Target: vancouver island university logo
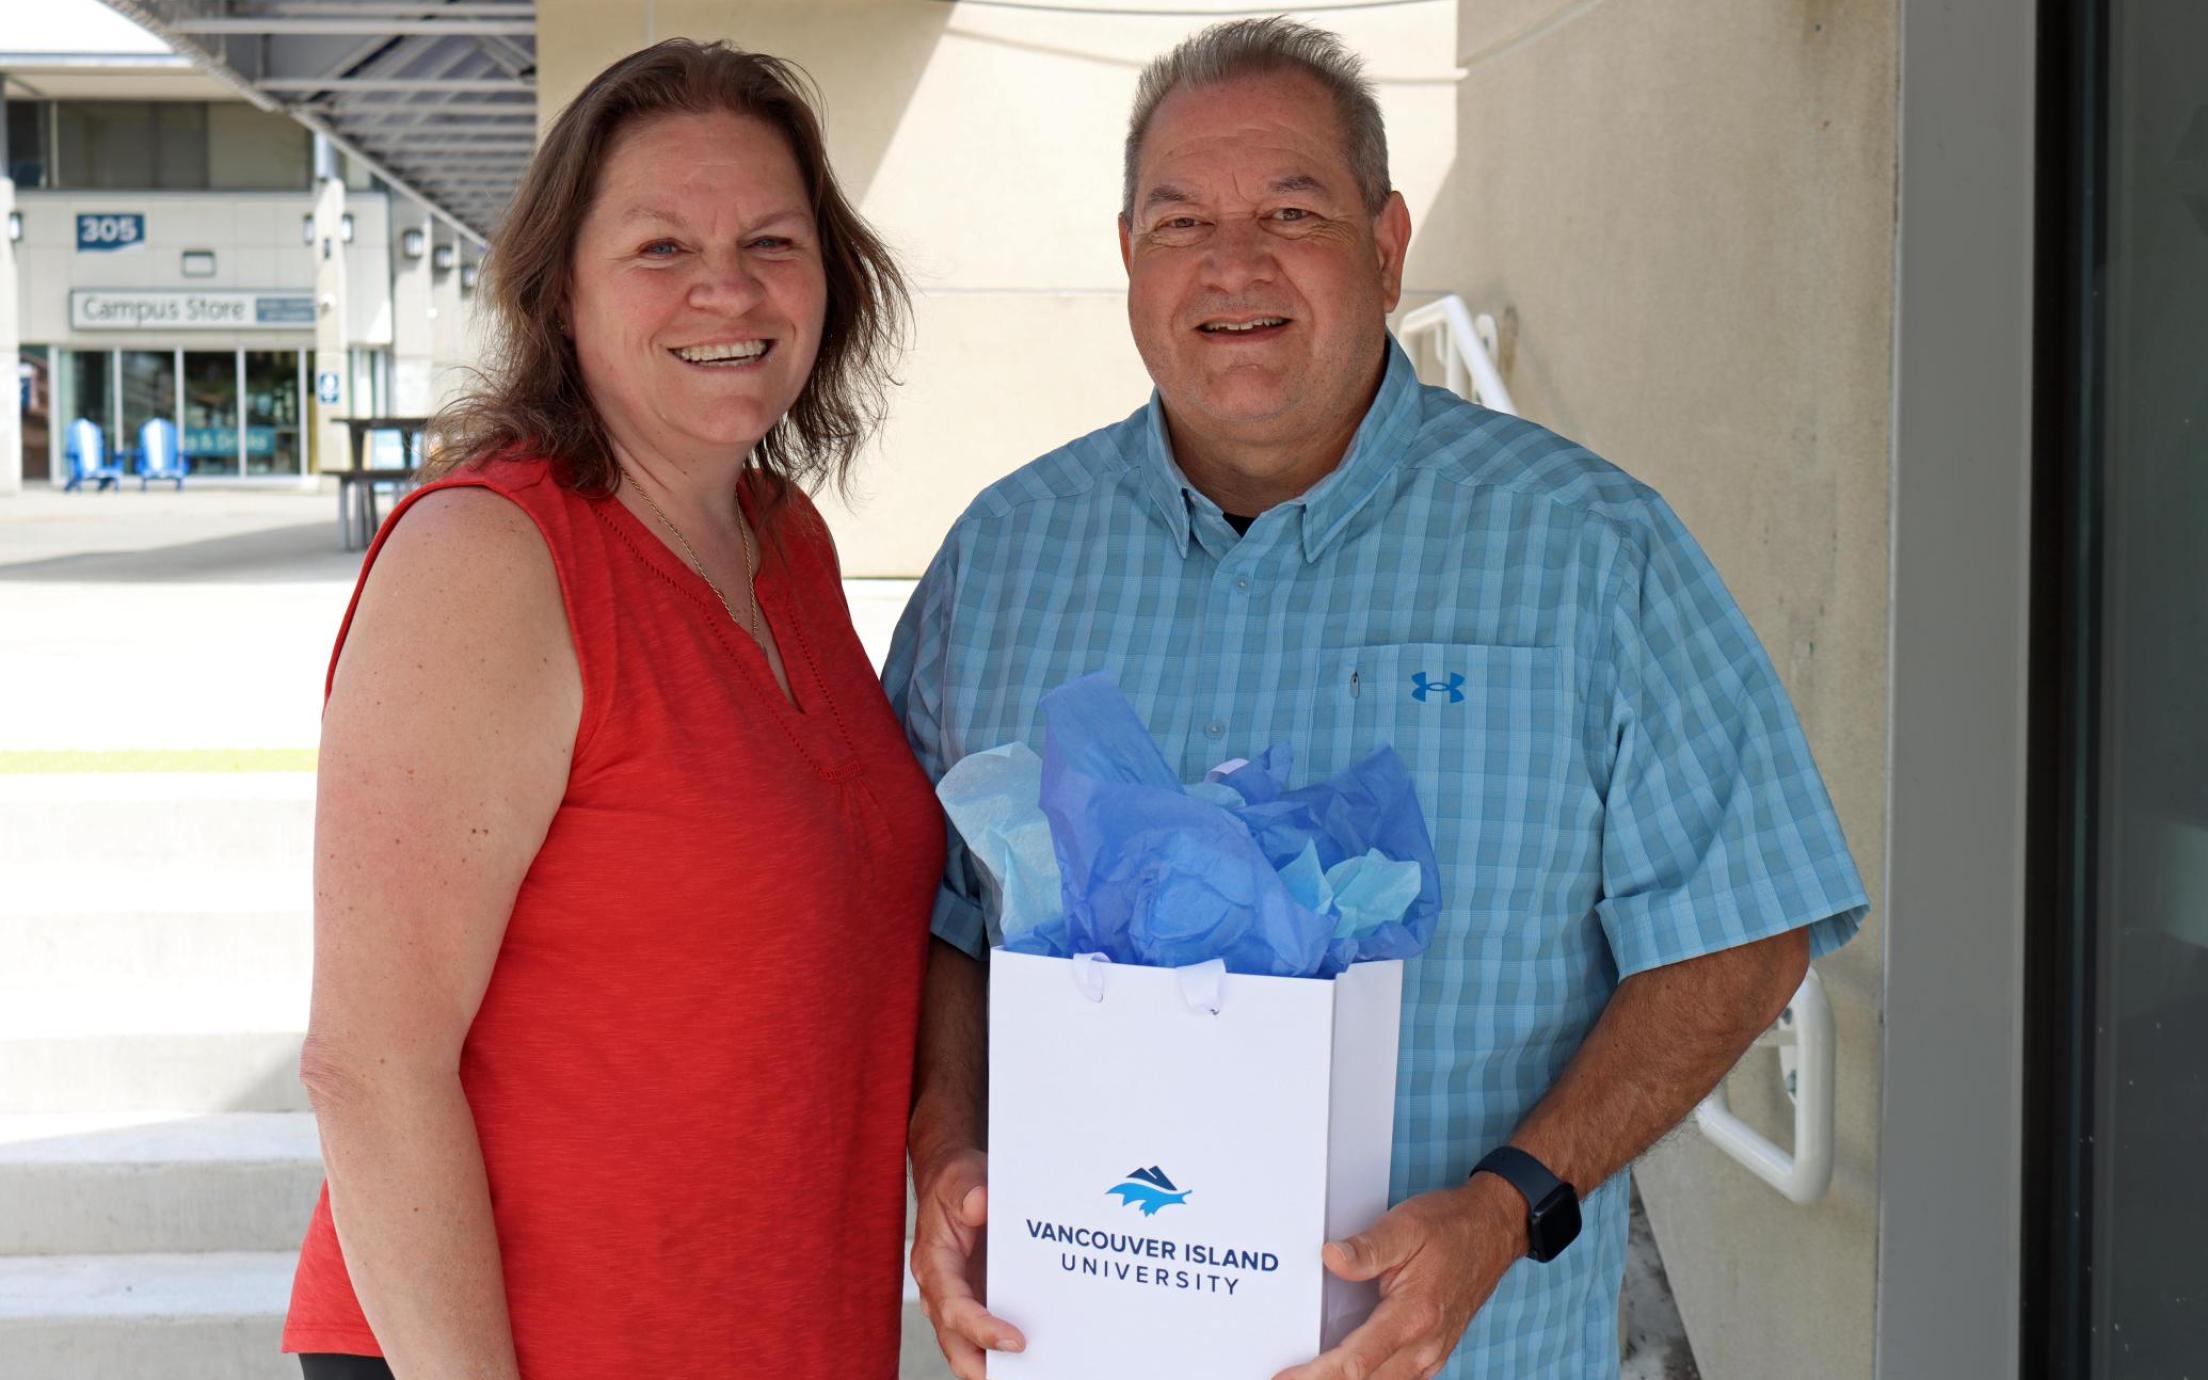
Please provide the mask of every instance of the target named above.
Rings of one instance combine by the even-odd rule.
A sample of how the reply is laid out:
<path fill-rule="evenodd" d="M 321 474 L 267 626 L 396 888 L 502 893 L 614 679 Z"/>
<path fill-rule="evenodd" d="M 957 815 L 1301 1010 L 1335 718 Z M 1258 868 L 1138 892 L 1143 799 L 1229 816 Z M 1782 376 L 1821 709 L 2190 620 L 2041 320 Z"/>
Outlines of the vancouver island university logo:
<path fill-rule="evenodd" d="M 1110 1190 L 1108 1196 L 1119 1196 L 1123 1205 L 1137 1207 L 1146 1216 L 1155 1216 L 1162 1208 L 1183 1204 L 1189 1195 L 1189 1190 L 1180 1190 L 1160 1168 L 1154 1165 L 1147 1168 L 1139 1168 L 1127 1174 L 1122 1182 Z"/>
<path fill-rule="evenodd" d="M 1080 1223 L 1029 1217 L 1025 1222 L 1030 1241 L 1054 1246 L 1057 1266 L 1063 1273 L 1150 1289 L 1165 1288 L 1234 1298 L 1242 1285 L 1258 1277 L 1277 1276 L 1281 1264 L 1278 1252 L 1149 1233 L 1161 1229 L 1135 1225 L 1124 1231 Z M 1192 1191 L 1179 1188 L 1158 1165 L 1132 1170 L 1103 1196 L 1119 1198 L 1123 1207 L 1137 1208 L 1146 1219 L 1166 1208 L 1185 1204 Z M 1219 1200 L 1210 1200 L 1215 1210 L 1223 1205 Z"/>

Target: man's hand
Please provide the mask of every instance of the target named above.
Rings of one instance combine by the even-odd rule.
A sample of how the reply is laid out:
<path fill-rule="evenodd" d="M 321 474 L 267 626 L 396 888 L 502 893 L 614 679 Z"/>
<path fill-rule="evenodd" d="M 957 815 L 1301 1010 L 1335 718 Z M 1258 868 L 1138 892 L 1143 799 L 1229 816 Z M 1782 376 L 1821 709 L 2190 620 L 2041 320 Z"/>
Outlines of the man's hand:
<path fill-rule="evenodd" d="M 976 1149 L 949 1153 L 930 1166 L 916 1186 L 917 1208 L 911 1265 L 926 1311 L 951 1370 L 961 1380 L 985 1380 L 985 1350 L 1023 1351 L 1024 1339 L 1016 1329 L 987 1313 L 980 1299 L 987 1204 L 986 1156 Z"/>
<path fill-rule="evenodd" d="M 1504 1181 L 1485 1173 L 1460 1186 L 1407 1199 L 1364 1233 L 1324 1247 L 1325 1267 L 1342 1280 L 1379 1280 L 1381 1299 L 1371 1316 L 1334 1348 L 1309 1363 L 1281 1373 L 1275 1380 L 1429 1380 L 1440 1371 L 1508 1268 L 1528 1250 L 1525 1201 Z"/>

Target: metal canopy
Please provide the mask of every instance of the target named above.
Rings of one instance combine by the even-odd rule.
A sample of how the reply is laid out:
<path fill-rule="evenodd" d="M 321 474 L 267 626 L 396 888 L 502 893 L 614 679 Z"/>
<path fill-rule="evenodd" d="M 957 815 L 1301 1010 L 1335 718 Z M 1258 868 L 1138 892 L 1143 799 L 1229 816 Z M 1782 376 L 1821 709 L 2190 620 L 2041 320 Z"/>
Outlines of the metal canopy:
<path fill-rule="evenodd" d="M 182 54 L 264 108 L 283 111 L 323 134 L 397 189 L 414 197 L 480 247 L 493 232 L 535 147 L 535 0 L 104 0 L 110 7 L 152 30 Z"/>

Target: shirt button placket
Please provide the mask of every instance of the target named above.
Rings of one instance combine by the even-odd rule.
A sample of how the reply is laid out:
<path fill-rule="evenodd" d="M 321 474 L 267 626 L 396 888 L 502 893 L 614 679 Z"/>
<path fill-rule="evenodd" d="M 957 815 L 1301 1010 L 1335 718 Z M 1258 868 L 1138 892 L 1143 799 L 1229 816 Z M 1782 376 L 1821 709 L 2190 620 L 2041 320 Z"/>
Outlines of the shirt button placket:
<path fill-rule="evenodd" d="M 1233 665 L 1230 658 L 1245 654 L 1246 648 L 1241 645 L 1251 625 L 1250 595 L 1254 583 L 1248 572 L 1246 555 L 1239 551 L 1231 555 L 1214 577 L 1214 617 L 1222 630 L 1225 656 L 1211 671 L 1213 716 L 1203 723 L 1201 733 L 1214 749 L 1227 735 L 1229 721 L 1233 716 Z M 1216 761 L 1217 751 L 1207 751 L 1205 755 Z"/>

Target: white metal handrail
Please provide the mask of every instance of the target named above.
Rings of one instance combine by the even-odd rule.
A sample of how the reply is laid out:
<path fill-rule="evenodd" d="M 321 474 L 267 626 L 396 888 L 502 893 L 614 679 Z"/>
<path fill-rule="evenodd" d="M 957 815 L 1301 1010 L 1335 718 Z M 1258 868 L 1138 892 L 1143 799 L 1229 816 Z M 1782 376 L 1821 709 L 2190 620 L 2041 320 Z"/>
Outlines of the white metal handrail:
<path fill-rule="evenodd" d="M 1517 415 L 1517 410 L 1498 366 L 1499 336 L 1494 317 L 1485 313 L 1474 316 L 1461 296 L 1451 294 L 1408 312 L 1402 320 L 1399 334 L 1416 359 L 1416 346 L 1429 337 L 1437 350 L 1444 374 L 1443 385 L 1494 411 Z"/>
<path fill-rule="evenodd" d="M 1833 1156 L 1835 1038 L 1832 1010 L 1815 969 L 1809 970 L 1778 1022 L 1750 1048 L 1778 1047 L 1794 1108 L 1793 1150 L 1789 1155 L 1750 1127 L 1730 1110 L 1722 1081 L 1696 1108 L 1696 1123 L 1710 1140 L 1795 1203 L 1809 1205 L 1821 1200 L 1830 1185 Z"/>

